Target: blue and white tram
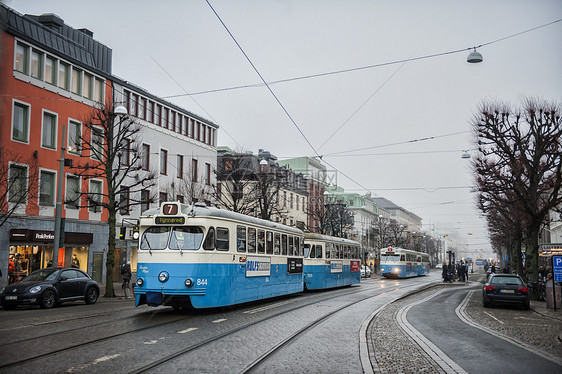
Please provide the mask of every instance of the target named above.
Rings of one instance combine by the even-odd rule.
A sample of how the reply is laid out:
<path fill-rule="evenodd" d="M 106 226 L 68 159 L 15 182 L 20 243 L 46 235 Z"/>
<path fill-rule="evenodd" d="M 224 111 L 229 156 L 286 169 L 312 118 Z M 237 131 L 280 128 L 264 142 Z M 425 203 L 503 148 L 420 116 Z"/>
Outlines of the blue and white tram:
<path fill-rule="evenodd" d="M 219 307 L 295 293 L 303 292 L 303 233 L 298 229 L 233 212 L 197 204 L 193 206 L 172 202 L 162 203 L 161 208 L 146 211 L 140 219 L 140 237 L 135 295 L 135 306 L 146 304 L 151 306 L 168 305 L 177 308 L 185 307 L 204 308 Z"/>
<path fill-rule="evenodd" d="M 305 233 L 304 240 L 304 267 L 303 265 L 305 288 L 309 290 L 316 289 L 322 289 L 347 286 L 360 283 L 360 262 L 361 254 L 360 243 L 352 240 L 329 236 L 312 233 Z"/>
<path fill-rule="evenodd" d="M 429 274 L 429 254 L 406 249 L 389 247 L 380 250 L 380 271 L 381 277 L 392 278 L 402 278 L 420 276 Z"/>

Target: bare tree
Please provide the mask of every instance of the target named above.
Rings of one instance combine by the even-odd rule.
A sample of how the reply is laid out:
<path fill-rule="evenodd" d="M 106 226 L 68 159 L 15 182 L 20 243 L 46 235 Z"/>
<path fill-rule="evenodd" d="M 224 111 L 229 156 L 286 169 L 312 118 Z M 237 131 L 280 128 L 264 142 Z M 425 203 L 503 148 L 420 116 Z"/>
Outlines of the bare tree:
<path fill-rule="evenodd" d="M 0 147 L 0 227 L 4 225 L 11 216 L 23 207 L 30 204 L 33 207 L 37 207 L 37 200 L 40 190 L 39 181 L 38 164 L 36 158 L 25 159 L 22 155 L 4 147 Z"/>
<path fill-rule="evenodd" d="M 282 204 L 280 191 L 288 186 L 288 179 L 289 169 L 281 168 L 277 165 L 261 164 L 259 172 L 255 173 L 254 182 L 251 186 L 252 189 L 250 193 L 256 199 L 257 214 L 260 219 L 271 220 L 274 215 L 281 219 L 286 214 Z"/>
<path fill-rule="evenodd" d="M 194 173 L 192 168 L 188 168 L 182 175 L 182 177 L 168 183 L 168 185 L 163 189 L 167 192 L 169 200 L 179 200 L 181 195 L 184 204 L 193 204 L 197 202 L 208 202 L 212 200 L 213 196 L 213 187 L 209 185 L 206 185 L 204 181 L 200 181 Z"/>
<path fill-rule="evenodd" d="M 513 108 L 503 103 L 482 103 L 472 121 L 473 128 L 478 148 L 478 155 L 473 165 L 477 181 L 477 186 L 481 195 L 488 196 L 504 206 L 512 205 L 523 223 L 526 242 L 526 255 L 525 274 L 531 280 L 536 282 L 538 278 L 538 265 L 539 235 L 541 227 L 550 210 L 562 203 L 562 195 L 560 191 L 562 183 L 562 124 L 560 114 L 560 103 L 550 103 L 527 99 L 520 108 Z"/>
<path fill-rule="evenodd" d="M 102 208 L 108 212 L 108 224 L 109 228 L 108 247 L 106 262 L 106 292 L 105 297 L 116 297 L 113 286 L 114 256 L 116 233 L 116 219 L 118 213 L 128 214 L 131 206 L 153 202 L 155 195 L 149 195 L 148 201 L 143 201 L 143 195 L 140 191 L 151 191 L 157 180 L 157 172 L 143 170 L 143 162 L 142 143 L 140 137 L 142 126 L 127 115 L 116 115 L 112 106 L 108 105 L 92 109 L 89 115 L 83 120 L 84 130 L 78 139 L 71 139 L 71 146 L 80 150 L 81 157 L 78 163 L 71 168 L 72 172 L 85 179 L 102 179 L 107 190 L 99 190 L 77 191 L 79 207 L 89 206 L 91 209 Z"/>

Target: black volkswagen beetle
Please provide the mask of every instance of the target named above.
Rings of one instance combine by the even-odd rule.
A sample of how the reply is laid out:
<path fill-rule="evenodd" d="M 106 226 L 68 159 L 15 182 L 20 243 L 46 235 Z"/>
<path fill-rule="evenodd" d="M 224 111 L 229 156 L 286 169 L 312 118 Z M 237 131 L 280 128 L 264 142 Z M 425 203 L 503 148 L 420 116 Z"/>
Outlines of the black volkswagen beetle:
<path fill-rule="evenodd" d="M 98 299 L 100 293 L 100 289 L 96 281 L 90 278 L 88 274 L 76 268 L 56 268 L 52 267 L 34 271 L 20 281 L 9 285 L 3 288 L 0 293 L 0 303 L 4 309 L 14 309 L 19 305 L 38 305 L 44 308 L 51 308 L 63 302 L 79 300 L 84 300 L 86 304 L 94 304 Z"/>

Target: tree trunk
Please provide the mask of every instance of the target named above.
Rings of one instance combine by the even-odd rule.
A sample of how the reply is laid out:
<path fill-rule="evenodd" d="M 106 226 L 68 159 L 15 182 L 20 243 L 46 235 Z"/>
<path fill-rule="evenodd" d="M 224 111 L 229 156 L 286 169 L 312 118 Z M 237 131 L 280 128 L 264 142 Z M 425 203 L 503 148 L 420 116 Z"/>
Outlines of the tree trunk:
<path fill-rule="evenodd" d="M 116 215 L 115 208 L 110 208 L 109 211 L 109 215 L 108 219 L 109 229 L 108 246 L 106 262 L 106 291 L 104 297 L 110 298 L 115 297 L 114 285 L 113 284 L 113 271 L 115 263 L 114 256 L 115 248 L 116 226 Z M 110 200 L 109 207 L 115 207 L 115 199 L 111 197 L 110 193 Z"/>

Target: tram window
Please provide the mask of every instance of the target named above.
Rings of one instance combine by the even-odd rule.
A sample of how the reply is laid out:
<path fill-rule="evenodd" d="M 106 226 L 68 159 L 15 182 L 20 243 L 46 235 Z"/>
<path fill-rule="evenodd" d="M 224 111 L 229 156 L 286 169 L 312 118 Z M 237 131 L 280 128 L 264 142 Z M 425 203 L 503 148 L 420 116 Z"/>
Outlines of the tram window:
<path fill-rule="evenodd" d="M 280 253 L 280 235 L 279 233 L 275 233 L 274 240 L 274 253 L 275 255 L 279 255 Z"/>
<path fill-rule="evenodd" d="M 359 259 L 359 248 L 357 247 L 354 248 L 355 250 L 354 258 L 356 259 Z"/>
<path fill-rule="evenodd" d="M 322 245 L 316 245 L 316 256 L 314 257 L 318 258 L 322 258 L 322 252 L 323 248 Z"/>
<path fill-rule="evenodd" d="M 282 255 L 285 256 L 287 255 L 288 248 L 287 241 L 287 236 L 286 234 L 282 234 L 281 241 Z"/>
<path fill-rule="evenodd" d="M 294 254 L 294 238 L 293 236 L 289 236 L 288 239 L 289 243 L 288 252 L 288 256 L 293 256 Z"/>
<path fill-rule="evenodd" d="M 248 228 L 248 252 L 251 253 L 256 253 L 256 229 L 254 228 Z"/>
<path fill-rule="evenodd" d="M 273 233 L 269 231 L 267 231 L 266 234 L 266 254 L 273 254 Z"/>
<path fill-rule="evenodd" d="M 401 255 L 400 256 L 400 261 L 404 262 L 405 260 L 405 255 L 403 254 Z"/>
<path fill-rule="evenodd" d="M 146 250 L 153 250 L 164 249 L 166 248 L 170 232 L 170 226 L 153 226 L 145 230 L 142 236 L 141 241 L 141 249 Z"/>
<path fill-rule="evenodd" d="M 246 252 L 246 228 L 243 226 L 237 226 L 237 251 L 240 252 Z"/>
<path fill-rule="evenodd" d="M 190 226 L 188 227 L 173 227 L 172 233 L 169 246 L 170 249 L 175 250 L 181 249 L 182 250 L 197 250 L 200 248 L 203 237 L 203 230 L 198 227 Z"/>
<path fill-rule="evenodd" d="M 344 259 L 348 259 L 348 247 L 346 246 L 342 246 L 343 248 L 343 257 Z"/>
<path fill-rule="evenodd" d="M 214 227 L 209 227 L 207 234 L 207 235 L 203 244 L 203 248 L 206 250 L 214 250 L 215 248 L 215 231 Z"/>
<path fill-rule="evenodd" d="M 258 230 L 257 234 L 257 247 L 258 253 L 265 253 L 265 231 L 263 230 Z"/>
<path fill-rule="evenodd" d="M 335 257 L 333 258 L 337 259 L 341 259 L 341 246 L 336 244 L 335 247 Z"/>
<path fill-rule="evenodd" d="M 304 244 L 304 253 L 305 258 L 308 258 L 310 254 L 310 258 L 314 258 L 315 251 L 314 248 L 316 246 L 312 245 L 312 252 L 311 250 L 311 246 L 308 244 Z"/>
<path fill-rule="evenodd" d="M 229 232 L 228 228 L 225 228 L 217 227 L 216 232 L 216 244 L 217 250 L 224 251 L 228 251 L 229 249 Z"/>
<path fill-rule="evenodd" d="M 326 258 L 329 259 L 331 258 L 331 254 L 332 248 L 333 247 L 332 243 L 327 243 L 326 246 Z"/>
<path fill-rule="evenodd" d="M 302 256 L 303 254 L 303 250 L 300 244 L 300 239 L 299 237 L 295 237 L 295 250 L 294 254 L 297 256 Z"/>

